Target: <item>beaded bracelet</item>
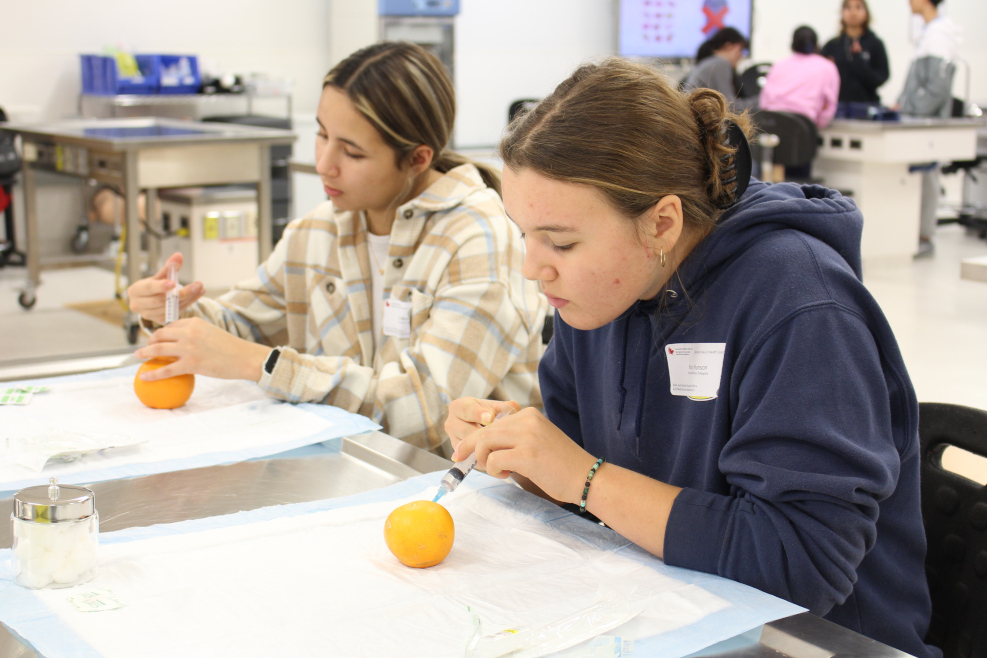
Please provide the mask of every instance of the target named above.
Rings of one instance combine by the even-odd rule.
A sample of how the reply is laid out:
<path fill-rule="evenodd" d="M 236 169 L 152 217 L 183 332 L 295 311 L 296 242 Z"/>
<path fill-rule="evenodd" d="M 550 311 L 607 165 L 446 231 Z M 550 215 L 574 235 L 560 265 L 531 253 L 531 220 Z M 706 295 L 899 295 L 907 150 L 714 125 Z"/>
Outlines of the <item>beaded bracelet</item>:
<path fill-rule="evenodd" d="M 587 499 L 591 482 L 596 472 L 605 460 L 604 458 L 599 458 L 591 468 L 588 473 L 581 501 L 580 500 L 578 512 L 583 515 L 586 511 Z"/>

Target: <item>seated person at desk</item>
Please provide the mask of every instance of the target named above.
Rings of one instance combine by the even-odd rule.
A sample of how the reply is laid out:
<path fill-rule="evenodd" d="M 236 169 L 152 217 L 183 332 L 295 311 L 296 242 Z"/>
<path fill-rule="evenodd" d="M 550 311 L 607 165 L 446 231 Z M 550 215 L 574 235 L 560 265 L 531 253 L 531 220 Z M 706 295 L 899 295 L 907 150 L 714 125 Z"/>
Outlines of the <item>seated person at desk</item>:
<path fill-rule="evenodd" d="M 949 18 L 939 13 L 940 0 L 910 0 L 912 13 L 917 17 L 918 30 L 915 35 L 916 45 L 903 90 L 895 107 L 904 115 L 947 118 L 951 116 L 952 106 L 952 86 L 955 67 L 953 61 L 957 56 L 961 39 L 960 28 Z M 939 173 L 939 162 L 916 165 L 915 170 L 922 173 L 922 186 L 918 256 L 931 256 L 934 250 L 933 238 L 937 223 L 937 208 L 940 194 Z"/>
<path fill-rule="evenodd" d="M 754 181 L 738 199 L 736 177 L 747 159 L 734 154 L 745 119 L 731 113 L 720 93 L 703 89 L 684 95 L 648 67 L 614 59 L 580 68 L 526 116 L 512 124 L 501 145 L 505 207 L 526 238 L 525 276 L 539 281 L 556 311 L 555 332 L 538 369 L 545 411 L 513 405 L 517 412 L 482 428 L 508 403 L 468 399 L 453 401 L 446 424 L 458 461 L 475 452 L 479 466 L 498 478 L 514 474 L 525 487 L 559 503 L 579 505 L 631 541 L 672 565 L 722 575 L 784 598 L 855 631 L 920 657 L 940 654 L 923 643 L 932 609 L 923 565 L 926 547 L 920 505 L 917 400 L 889 324 L 860 280 L 862 215 L 852 201 L 820 186 L 769 185 Z"/>
<path fill-rule="evenodd" d="M 541 331 L 548 306 L 536 283 L 522 278 L 523 246 L 517 227 L 504 215 L 497 171 L 446 150 L 455 115 L 454 88 L 440 60 L 422 48 L 408 43 L 382 43 L 360 50 L 338 64 L 325 78 L 317 115 L 316 162 L 329 200 L 290 225 L 257 275 L 216 300 L 206 298 L 200 281 L 181 289 L 180 304 L 186 317 L 156 330 L 137 357 L 178 357 L 176 362 L 149 373 L 148 380 L 190 372 L 214 377 L 257 381 L 267 395 L 294 402 L 322 402 L 371 417 L 388 433 L 420 447 L 450 454 L 442 423 L 449 400 L 468 394 L 541 405 L 535 369 L 542 352 Z M 166 268 L 129 287 L 130 307 L 144 318 L 161 324 L 168 289 Z M 181 266 L 180 254 L 168 260 Z"/>
<path fill-rule="evenodd" d="M 879 104 L 881 100 L 876 90 L 887 81 L 890 73 L 886 51 L 882 40 L 870 30 L 870 18 L 869 9 L 865 0 L 844 0 L 842 7 L 841 33 L 825 44 L 820 54 L 836 63 L 840 78 L 838 102 Z"/>
<path fill-rule="evenodd" d="M 748 40 L 735 28 L 727 27 L 721 29 L 698 48 L 695 66 L 683 83 L 683 89 L 707 88 L 717 90 L 726 97 L 737 112 L 757 106 L 757 97 L 749 98 L 738 98 L 736 67 L 743 58 L 744 52 L 749 46 Z"/>
<path fill-rule="evenodd" d="M 826 127 L 835 116 L 840 86 L 840 77 L 836 64 L 817 53 L 817 35 L 811 27 L 801 26 L 794 31 L 791 47 L 793 55 L 772 65 L 761 91 L 759 108 L 763 110 L 799 113 L 810 118 L 821 129 Z"/>

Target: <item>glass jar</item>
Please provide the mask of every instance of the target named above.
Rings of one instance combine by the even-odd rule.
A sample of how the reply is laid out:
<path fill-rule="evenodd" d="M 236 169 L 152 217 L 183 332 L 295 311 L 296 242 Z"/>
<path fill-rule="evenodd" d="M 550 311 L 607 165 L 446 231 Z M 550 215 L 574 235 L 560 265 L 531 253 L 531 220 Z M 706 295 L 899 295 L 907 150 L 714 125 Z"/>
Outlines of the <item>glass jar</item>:
<path fill-rule="evenodd" d="M 24 587 L 33 589 L 70 587 L 90 581 L 97 574 L 98 521 L 93 492 L 85 487 L 69 485 L 59 486 L 55 478 L 51 478 L 49 486 L 36 486 L 23 489 L 15 494 L 11 518 L 13 542 L 12 547 L 12 564 L 16 582 Z"/>

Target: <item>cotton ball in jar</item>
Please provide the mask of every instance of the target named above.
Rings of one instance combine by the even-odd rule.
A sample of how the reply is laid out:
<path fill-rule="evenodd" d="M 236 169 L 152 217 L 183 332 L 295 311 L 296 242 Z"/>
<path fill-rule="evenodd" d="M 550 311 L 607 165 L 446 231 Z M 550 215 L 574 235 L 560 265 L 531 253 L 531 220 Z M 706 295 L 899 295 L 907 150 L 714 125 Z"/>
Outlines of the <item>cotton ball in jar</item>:
<path fill-rule="evenodd" d="M 75 582 L 78 578 L 80 574 L 77 563 L 70 557 L 63 562 L 63 565 L 52 571 L 51 576 L 52 581 L 57 584 L 66 584 Z"/>
<path fill-rule="evenodd" d="M 29 568 L 28 568 L 21 571 L 19 575 L 19 581 L 26 587 L 33 589 L 41 589 L 50 583 L 51 579 L 49 575 L 39 573 Z"/>

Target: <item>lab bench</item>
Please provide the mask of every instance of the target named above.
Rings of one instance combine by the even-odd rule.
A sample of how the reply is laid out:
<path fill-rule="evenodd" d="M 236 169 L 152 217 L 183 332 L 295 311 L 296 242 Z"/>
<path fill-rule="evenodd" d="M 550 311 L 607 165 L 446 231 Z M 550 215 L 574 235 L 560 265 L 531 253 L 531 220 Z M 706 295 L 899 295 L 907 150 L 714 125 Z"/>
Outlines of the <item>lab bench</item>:
<path fill-rule="evenodd" d="M 819 132 L 819 146 L 813 165 L 813 174 L 819 177 L 827 187 L 849 191 L 864 217 L 861 251 L 863 259 L 878 257 L 911 257 L 917 252 L 922 188 L 919 175 L 910 171 L 910 166 L 934 162 L 941 164 L 956 160 L 971 160 L 976 156 L 978 131 L 985 126 L 985 118 L 904 118 L 898 121 L 836 120 Z"/>
<path fill-rule="evenodd" d="M 108 531 L 224 515 L 275 505 L 301 503 L 369 492 L 424 474 L 449 468 L 452 462 L 377 431 L 339 439 L 335 450 L 320 450 L 317 445 L 265 459 L 98 483 L 90 486 L 96 497 L 101 520 L 101 530 Z M 725 658 L 829 658 L 871 656 L 878 658 L 902 657 L 909 655 L 807 613 L 786 617 L 705 649 L 693 656 L 717 656 Z M 40 655 L 0 625 L 0 655 L 16 658 L 36 657 Z M 0 526 L 0 549 L 11 546 L 10 526 Z M 0 500 L 0 518 L 9 518 L 13 500 Z"/>

